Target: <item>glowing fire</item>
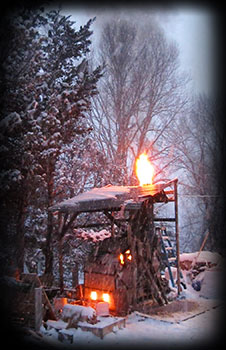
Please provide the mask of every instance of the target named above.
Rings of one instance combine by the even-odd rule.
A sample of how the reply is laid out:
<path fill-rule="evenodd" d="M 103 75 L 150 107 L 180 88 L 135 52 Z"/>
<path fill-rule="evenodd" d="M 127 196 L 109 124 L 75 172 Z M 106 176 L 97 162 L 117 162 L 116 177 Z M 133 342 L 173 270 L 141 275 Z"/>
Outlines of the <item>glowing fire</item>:
<path fill-rule="evenodd" d="M 101 300 L 100 298 L 100 294 L 99 296 L 99 298 L 97 292 L 95 291 L 91 291 L 90 295 L 90 299 L 94 301 Z M 105 303 L 106 302 L 110 303 L 110 295 L 107 293 L 103 293 L 102 295 L 102 299 Z"/>
<path fill-rule="evenodd" d="M 121 265 L 124 265 L 125 261 L 124 260 L 124 255 L 121 253 L 119 256 L 119 258 Z"/>
<path fill-rule="evenodd" d="M 93 291 L 92 291 L 90 295 L 91 300 L 97 300 L 97 292 Z"/>
<path fill-rule="evenodd" d="M 110 300 L 110 297 L 108 293 L 103 293 L 102 297 L 103 301 L 108 302 L 109 304 Z"/>
<path fill-rule="evenodd" d="M 139 180 L 140 184 L 140 186 L 153 184 L 152 183 L 152 181 L 154 174 L 154 168 L 148 159 L 148 156 L 144 153 L 139 156 L 139 157 L 136 161 L 136 174 Z"/>
<path fill-rule="evenodd" d="M 132 260 L 132 256 L 130 252 L 130 250 L 126 250 L 124 254 L 121 253 L 119 256 L 119 260 L 121 265 L 124 265 L 125 263 L 125 259 L 129 260 L 130 261 Z"/>
<path fill-rule="evenodd" d="M 130 250 L 128 250 L 125 252 L 127 259 L 131 261 L 132 259 L 132 255 L 130 254 Z"/>

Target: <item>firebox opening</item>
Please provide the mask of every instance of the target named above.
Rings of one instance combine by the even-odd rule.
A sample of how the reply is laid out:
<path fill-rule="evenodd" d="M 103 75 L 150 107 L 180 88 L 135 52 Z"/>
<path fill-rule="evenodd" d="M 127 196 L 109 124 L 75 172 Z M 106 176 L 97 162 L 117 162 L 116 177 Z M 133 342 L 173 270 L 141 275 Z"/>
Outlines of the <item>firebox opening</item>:
<path fill-rule="evenodd" d="M 91 300 L 92 300 L 96 301 L 97 299 L 97 292 L 96 291 L 92 291 L 90 294 L 90 296 Z"/>
<path fill-rule="evenodd" d="M 100 291 L 100 290 L 98 291 L 94 290 L 96 291 L 91 291 L 90 296 L 91 301 L 96 302 L 107 302 L 110 306 L 111 302 L 110 294 L 105 291 Z"/>

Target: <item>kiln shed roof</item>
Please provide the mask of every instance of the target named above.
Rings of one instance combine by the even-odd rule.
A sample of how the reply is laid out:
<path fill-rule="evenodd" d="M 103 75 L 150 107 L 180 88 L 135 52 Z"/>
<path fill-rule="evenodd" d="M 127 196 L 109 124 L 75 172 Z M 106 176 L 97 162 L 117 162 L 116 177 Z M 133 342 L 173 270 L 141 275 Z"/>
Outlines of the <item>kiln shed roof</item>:
<path fill-rule="evenodd" d="M 56 204 L 48 209 L 53 212 L 57 211 L 67 213 L 82 212 L 101 211 L 107 209 L 112 209 L 119 210 L 123 204 L 130 206 L 129 205 L 136 202 L 148 197 L 156 197 L 156 195 L 163 193 L 163 190 L 171 185 L 175 180 L 166 183 L 160 184 L 155 184 L 141 187 L 139 186 L 115 186 L 109 185 L 99 188 L 94 188 L 91 190 L 78 195 L 69 199 Z"/>

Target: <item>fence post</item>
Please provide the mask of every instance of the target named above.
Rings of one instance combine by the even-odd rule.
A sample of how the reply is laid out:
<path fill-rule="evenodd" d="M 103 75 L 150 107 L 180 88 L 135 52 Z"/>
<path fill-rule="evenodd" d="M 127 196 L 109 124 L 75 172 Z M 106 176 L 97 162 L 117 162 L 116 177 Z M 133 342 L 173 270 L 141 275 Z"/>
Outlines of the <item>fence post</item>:
<path fill-rule="evenodd" d="M 39 288 L 35 288 L 34 292 L 35 298 L 35 330 L 38 331 L 39 331 L 42 324 L 43 313 L 42 302 L 42 289 L 41 287 Z"/>

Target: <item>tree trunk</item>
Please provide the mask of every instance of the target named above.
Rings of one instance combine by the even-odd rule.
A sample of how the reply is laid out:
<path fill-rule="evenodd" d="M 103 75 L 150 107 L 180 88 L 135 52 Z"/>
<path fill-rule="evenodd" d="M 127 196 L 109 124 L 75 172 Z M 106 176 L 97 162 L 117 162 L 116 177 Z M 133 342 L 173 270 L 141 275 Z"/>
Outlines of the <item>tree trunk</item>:
<path fill-rule="evenodd" d="M 47 221 L 47 233 L 46 237 L 45 256 L 45 275 L 48 276 L 47 280 L 49 285 L 51 285 L 53 280 L 53 247 L 52 243 L 53 227 L 53 217 L 52 213 L 49 212 L 48 209 L 53 203 L 52 197 L 53 189 L 53 181 L 52 177 L 53 171 L 49 163 L 48 172 L 48 183 L 47 181 L 48 187 L 48 192 L 47 213 L 48 216 Z"/>
<path fill-rule="evenodd" d="M 60 293 L 62 294 L 64 290 L 64 285 L 63 268 L 63 254 L 62 243 L 63 239 L 61 239 L 63 238 L 59 239 L 58 245 L 58 249 L 59 265 L 59 281 Z"/>
<path fill-rule="evenodd" d="M 26 205 L 24 200 L 22 199 L 19 204 L 18 211 L 17 225 L 16 229 L 17 233 L 17 241 L 16 248 L 17 246 L 16 255 L 17 266 L 20 272 L 23 272 L 24 268 L 24 250 L 25 246 L 24 239 L 24 224 Z"/>
<path fill-rule="evenodd" d="M 50 276 L 51 278 L 53 275 L 53 260 L 52 241 L 53 223 L 53 218 L 52 213 L 48 212 L 47 234 L 46 238 L 45 255 L 45 274 Z"/>

